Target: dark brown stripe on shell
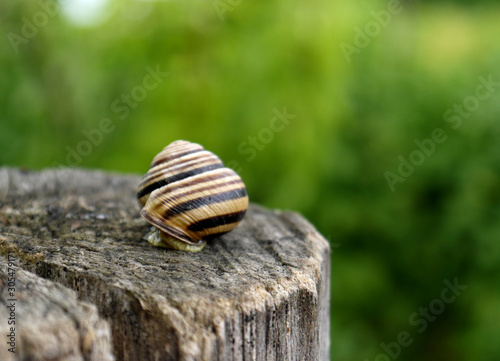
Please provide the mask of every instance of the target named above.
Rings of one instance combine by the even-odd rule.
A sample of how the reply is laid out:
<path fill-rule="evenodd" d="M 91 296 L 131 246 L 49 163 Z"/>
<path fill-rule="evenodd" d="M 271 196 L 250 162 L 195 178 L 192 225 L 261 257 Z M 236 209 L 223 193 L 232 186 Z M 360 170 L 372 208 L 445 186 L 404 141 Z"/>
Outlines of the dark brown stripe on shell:
<path fill-rule="evenodd" d="M 150 168 L 151 168 L 160 164 L 165 163 L 174 159 L 178 158 L 191 154 L 203 151 L 205 149 L 201 148 L 199 149 L 198 149 L 187 151 L 183 153 L 178 154 L 168 155 L 157 160 L 152 162 L 150 166 Z"/>
<path fill-rule="evenodd" d="M 140 190 L 137 194 L 138 199 L 142 198 L 143 196 L 152 192 L 157 189 L 162 187 L 166 185 L 183 179 L 189 177 L 205 172 L 216 169 L 222 168 L 225 166 L 221 163 L 216 163 L 218 164 L 213 164 L 208 166 L 197 168 L 181 173 L 172 176 L 165 179 L 162 179 L 147 186 Z"/>
<path fill-rule="evenodd" d="M 206 186 L 181 193 L 176 195 L 175 198 L 180 199 L 186 196 L 197 193 L 205 191 L 214 187 L 215 186 L 210 184 Z M 197 181 L 189 183 L 183 184 L 183 187 L 189 187 L 196 184 L 209 182 L 218 179 L 228 177 L 228 174 L 221 174 L 216 177 L 207 177 Z M 244 185 L 241 179 L 235 179 L 235 180 L 227 182 L 216 184 L 217 187 L 224 187 L 240 183 L 243 187 Z"/>
<path fill-rule="evenodd" d="M 204 219 L 194 223 L 188 226 L 188 231 L 198 232 L 208 228 L 216 227 L 222 225 L 234 223 L 241 221 L 245 214 L 247 210 L 242 210 L 244 211 L 236 212 L 224 215 L 216 216 Z"/>
<path fill-rule="evenodd" d="M 200 164 L 216 161 L 222 163 L 217 157 L 212 154 L 206 154 L 187 160 L 181 160 L 178 162 L 168 166 L 152 171 L 152 167 L 146 174 L 142 180 L 140 184 L 142 185 L 150 182 L 154 179 L 163 176 L 167 172 L 175 173 L 179 173 L 183 170 L 193 167 Z"/>
<path fill-rule="evenodd" d="M 244 197 L 248 196 L 247 195 L 246 189 L 243 187 L 228 191 L 196 198 L 176 205 L 169 209 L 167 209 L 163 216 L 166 219 L 182 213 L 190 211 L 194 209 L 208 205 L 215 204 Z"/>

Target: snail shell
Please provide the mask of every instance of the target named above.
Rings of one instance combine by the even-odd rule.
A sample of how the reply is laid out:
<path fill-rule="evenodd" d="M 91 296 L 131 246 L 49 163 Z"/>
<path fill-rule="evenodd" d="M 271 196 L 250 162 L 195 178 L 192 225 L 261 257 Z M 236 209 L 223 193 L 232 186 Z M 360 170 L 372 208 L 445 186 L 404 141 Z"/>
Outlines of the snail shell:
<path fill-rule="evenodd" d="M 163 149 L 159 154 L 154 157 L 149 170 L 141 181 L 137 191 L 137 197 L 141 208 L 141 215 L 156 228 L 147 234 L 145 238 L 153 245 L 195 252 L 200 251 L 205 245 L 207 239 L 214 238 L 230 231 L 235 228 L 244 216 L 248 206 L 248 197 L 245 186 L 238 174 L 231 169 L 225 167 L 219 158 L 211 152 L 205 150 L 201 145 L 184 141 L 175 141 Z"/>

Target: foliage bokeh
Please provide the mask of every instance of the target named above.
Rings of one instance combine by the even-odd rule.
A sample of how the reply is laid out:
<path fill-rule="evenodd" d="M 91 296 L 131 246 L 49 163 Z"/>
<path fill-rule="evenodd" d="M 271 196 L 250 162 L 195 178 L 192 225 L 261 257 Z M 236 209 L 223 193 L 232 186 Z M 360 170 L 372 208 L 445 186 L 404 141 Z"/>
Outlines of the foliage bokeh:
<path fill-rule="evenodd" d="M 500 147 L 500 95 L 496 88 L 456 129 L 444 119 L 446 111 L 473 94 L 482 77 L 500 79 L 500 7 L 494 1 L 401 2 L 402 10 L 348 62 L 340 44 L 353 43 L 357 28 L 363 29 L 387 3 L 380 1 L 349 2 L 241 1 L 220 17 L 216 5 L 237 2 L 201 2 L 117 0 L 106 3 L 103 20 L 82 27 L 57 10 L 30 40 L 13 46 L 9 33 L 22 34 L 23 24 L 42 8 L 39 2 L 4 2 L 0 3 L 0 164 L 35 169 L 64 166 L 108 169 L 117 172 L 144 173 L 152 157 L 171 140 L 182 139 L 199 142 L 235 167 L 246 181 L 252 201 L 271 207 L 299 211 L 315 224 L 332 244 L 331 356 L 333 360 L 383 360 L 381 344 L 395 341 L 402 331 L 409 332 L 414 342 L 401 350 L 398 360 L 500 360 L 500 288 Z M 408 322 L 411 315 L 440 296 L 445 280 L 456 279 L 468 288 L 420 333 Z M 384 174 L 398 171 L 401 156 L 406 159 L 438 127 L 446 133 L 446 140 L 391 191 Z M 143 82 L 148 66 L 170 74 L 140 102 L 119 113 L 112 105 Z M 68 156 L 104 118 L 110 119 L 114 129 L 77 162 L 68 162 Z M 267 143 L 251 146 L 251 137 L 258 138 L 278 111 L 285 109 L 296 117 Z M 250 156 L 247 149 L 254 148 L 255 158 Z"/>

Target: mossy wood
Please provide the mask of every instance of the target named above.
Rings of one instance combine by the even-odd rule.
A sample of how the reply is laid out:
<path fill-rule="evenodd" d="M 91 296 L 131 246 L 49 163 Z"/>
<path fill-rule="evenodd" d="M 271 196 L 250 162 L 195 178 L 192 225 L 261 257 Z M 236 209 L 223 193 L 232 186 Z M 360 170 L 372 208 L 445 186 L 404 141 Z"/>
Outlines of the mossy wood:
<path fill-rule="evenodd" d="M 252 204 L 242 223 L 233 231 L 209 242 L 203 251 L 195 254 L 152 247 L 143 238 L 150 225 L 140 217 L 135 192 L 140 177 L 71 169 L 32 172 L 0 167 L 0 250 L 5 261 L 10 253 L 19 267 L 34 274 L 18 273 L 21 284 L 29 281 L 24 275 L 43 278 L 75 291 L 79 300 L 73 300 L 75 317 L 85 317 L 85 308 L 78 308 L 78 303 L 91 303 L 97 307 L 102 325 L 109 321 L 114 358 L 120 360 L 329 360 L 329 297 L 330 249 L 327 241 L 302 217 L 296 213 L 271 211 Z M 19 313 L 20 326 L 40 322 L 44 313 Z M 46 301 L 36 299 L 39 291 L 28 297 L 32 307 L 47 307 Z M 48 281 L 38 280 L 39 287 L 53 287 Z M 53 308 L 62 307 L 59 302 L 50 302 Z M 67 298 L 62 291 L 52 297 Z M 51 337 L 49 330 L 39 337 Z M 53 360 L 70 360 L 61 356 Z"/>

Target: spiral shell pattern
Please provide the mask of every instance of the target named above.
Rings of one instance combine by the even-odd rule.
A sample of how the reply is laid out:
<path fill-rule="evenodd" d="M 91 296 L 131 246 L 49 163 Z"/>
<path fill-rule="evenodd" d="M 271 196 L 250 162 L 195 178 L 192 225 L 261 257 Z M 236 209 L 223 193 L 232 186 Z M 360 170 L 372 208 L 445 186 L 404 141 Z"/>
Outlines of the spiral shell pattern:
<path fill-rule="evenodd" d="M 165 148 L 154 158 L 148 171 L 139 185 L 137 192 L 138 201 L 142 207 L 141 214 L 147 221 L 168 235 L 189 244 L 198 244 L 204 240 L 216 237 L 234 229 L 244 216 L 248 206 L 248 197 L 245 186 L 238 174 L 231 169 L 225 167 L 219 158 L 198 144 L 182 141 L 175 141 Z"/>

